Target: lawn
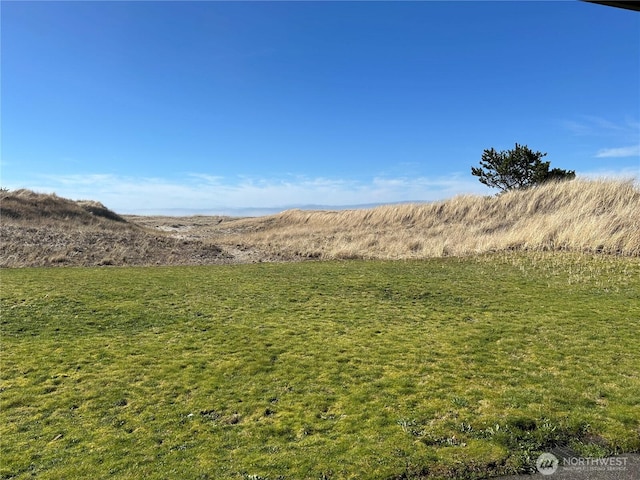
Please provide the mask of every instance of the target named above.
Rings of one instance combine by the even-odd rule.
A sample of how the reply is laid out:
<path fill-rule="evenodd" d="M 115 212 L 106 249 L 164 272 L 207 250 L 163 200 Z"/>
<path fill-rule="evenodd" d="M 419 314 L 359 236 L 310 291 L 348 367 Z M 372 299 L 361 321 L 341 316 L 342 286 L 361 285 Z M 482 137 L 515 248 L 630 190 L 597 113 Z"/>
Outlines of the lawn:
<path fill-rule="evenodd" d="M 561 442 L 588 456 L 640 450 L 640 265 L 639 259 L 552 253 L 513 253 L 461 259 L 445 258 L 421 261 L 353 261 L 187 267 L 18 269 L 1 271 L 0 478 L 293 479 L 477 478 L 531 469 L 538 454 Z"/>

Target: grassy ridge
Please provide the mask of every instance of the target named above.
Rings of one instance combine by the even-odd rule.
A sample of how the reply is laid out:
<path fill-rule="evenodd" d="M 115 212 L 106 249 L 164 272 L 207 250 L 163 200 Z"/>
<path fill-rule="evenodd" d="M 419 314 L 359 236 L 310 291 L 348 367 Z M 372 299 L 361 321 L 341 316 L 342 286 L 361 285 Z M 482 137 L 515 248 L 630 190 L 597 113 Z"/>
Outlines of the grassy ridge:
<path fill-rule="evenodd" d="M 496 197 L 464 196 L 427 204 L 389 205 L 375 208 L 340 211 L 313 211 L 291 210 L 265 217 L 236 219 L 228 217 L 120 217 L 97 202 L 76 202 L 51 195 L 43 195 L 28 191 L 0 192 L 1 215 L 0 230 L 0 267 L 52 266 L 147 265 L 193 265 L 310 259 L 416 259 L 436 257 L 473 255 L 505 251 L 567 251 L 640 257 L 640 190 L 634 181 L 575 180 L 570 182 L 551 183 L 523 191 L 512 191 Z"/>
<path fill-rule="evenodd" d="M 41 194 L 26 190 L 0 191 L 0 267 L 134 265 L 150 265 L 167 264 L 180 265 L 215 264 L 228 262 L 231 258 L 214 245 L 205 245 L 201 243 L 167 237 L 157 232 L 149 232 L 137 225 L 127 221 L 98 202 L 90 201 L 75 201 L 59 197 L 54 194 Z"/>
<path fill-rule="evenodd" d="M 228 239 L 216 237 L 216 241 L 244 243 L 284 254 L 326 259 L 360 258 L 369 259 L 403 259 L 465 255 L 510 250 L 527 250 L 595 252 L 640 256 L 640 191 L 633 181 L 577 180 L 567 182 L 551 183 L 523 191 L 511 191 L 497 197 L 459 196 L 445 201 L 425 204 L 381 206 L 373 209 L 338 211 L 311 211 L 293 210 L 269 217 L 247 220 L 237 225 L 244 227 L 242 234 Z"/>
<path fill-rule="evenodd" d="M 555 442 L 569 443 L 577 451 L 600 454 L 640 450 L 640 351 L 640 264 L 637 259 L 539 253 L 411 262 L 336 262 L 163 268 L 2 270 L 2 357 L 0 405 L 1 478 L 271 478 L 399 478 L 483 476 L 526 469 L 540 452 Z"/>

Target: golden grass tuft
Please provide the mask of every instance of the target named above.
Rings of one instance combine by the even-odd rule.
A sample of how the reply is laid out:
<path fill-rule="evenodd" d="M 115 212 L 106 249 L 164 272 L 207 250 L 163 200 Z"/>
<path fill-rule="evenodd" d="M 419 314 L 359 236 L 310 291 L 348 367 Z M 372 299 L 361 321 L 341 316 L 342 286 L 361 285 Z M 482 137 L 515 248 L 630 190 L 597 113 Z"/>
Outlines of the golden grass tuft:
<path fill-rule="evenodd" d="M 634 181 L 590 180 L 576 180 L 567 182 L 550 183 L 526 190 L 508 192 L 502 195 L 489 197 L 463 195 L 435 203 L 382 206 L 371 209 L 336 211 L 313 211 L 289 210 L 273 216 L 239 221 L 236 226 L 243 231 L 242 235 L 228 235 L 223 241 L 242 243 L 270 251 L 277 251 L 287 256 L 329 259 L 361 258 L 366 259 L 408 259 L 447 256 L 459 256 L 509 250 L 572 251 L 640 256 L 640 191 Z"/>

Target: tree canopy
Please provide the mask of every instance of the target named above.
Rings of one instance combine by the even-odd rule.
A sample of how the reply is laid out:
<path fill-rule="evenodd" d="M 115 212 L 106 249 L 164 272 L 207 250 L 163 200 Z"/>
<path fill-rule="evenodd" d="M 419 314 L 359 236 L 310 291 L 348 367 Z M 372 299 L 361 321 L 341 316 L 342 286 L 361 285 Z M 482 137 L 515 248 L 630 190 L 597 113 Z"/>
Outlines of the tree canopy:
<path fill-rule="evenodd" d="M 548 154 L 533 151 L 525 145 L 516 144 L 514 149 L 498 152 L 493 148 L 484 150 L 480 163 L 480 167 L 471 167 L 472 175 L 477 176 L 480 182 L 492 188 L 498 188 L 503 192 L 514 189 L 522 189 L 552 180 L 569 180 L 575 178 L 575 171 L 565 170 L 557 168 L 550 169 L 550 162 L 541 160 Z"/>

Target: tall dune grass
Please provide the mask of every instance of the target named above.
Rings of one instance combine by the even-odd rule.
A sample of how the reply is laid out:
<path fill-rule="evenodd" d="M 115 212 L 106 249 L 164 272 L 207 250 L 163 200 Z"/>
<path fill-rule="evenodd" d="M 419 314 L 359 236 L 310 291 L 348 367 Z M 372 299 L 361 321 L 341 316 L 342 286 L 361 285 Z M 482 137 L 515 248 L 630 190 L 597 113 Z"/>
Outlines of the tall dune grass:
<path fill-rule="evenodd" d="M 33 225 L 46 224 L 57 221 L 72 221 L 76 225 L 96 225 L 103 224 L 105 219 L 115 221 L 123 224 L 127 222 L 120 216 L 106 207 L 100 202 L 88 200 L 76 201 L 60 197 L 55 194 L 44 194 L 25 189 L 0 192 L 0 213 L 3 224 L 19 221 Z M 107 229 L 113 229 L 115 225 L 111 222 L 106 222 Z"/>
<path fill-rule="evenodd" d="M 184 265 L 226 263 L 230 257 L 214 245 L 204 245 L 200 242 L 171 238 L 158 232 L 149 232 L 137 225 L 128 221 L 98 202 L 89 200 L 76 201 L 60 197 L 54 194 L 44 194 L 23 189 L 0 192 L 0 267 L 70 266 L 125 265 L 159 265 L 163 264 Z"/>
<path fill-rule="evenodd" d="M 401 259 L 446 256 L 456 256 L 508 250 L 555 250 L 605 253 L 640 257 L 640 191 L 635 181 L 589 180 L 576 180 L 568 182 L 551 183 L 521 191 L 511 191 L 499 196 L 458 196 L 449 200 L 426 204 L 410 204 L 379 207 L 365 210 L 323 211 L 289 210 L 274 216 L 244 220 L 245 233 L 226 240 L 262 247 L 268 251 L 279 251 L 286 255 L 326 259 L 355 258 Z"/>

